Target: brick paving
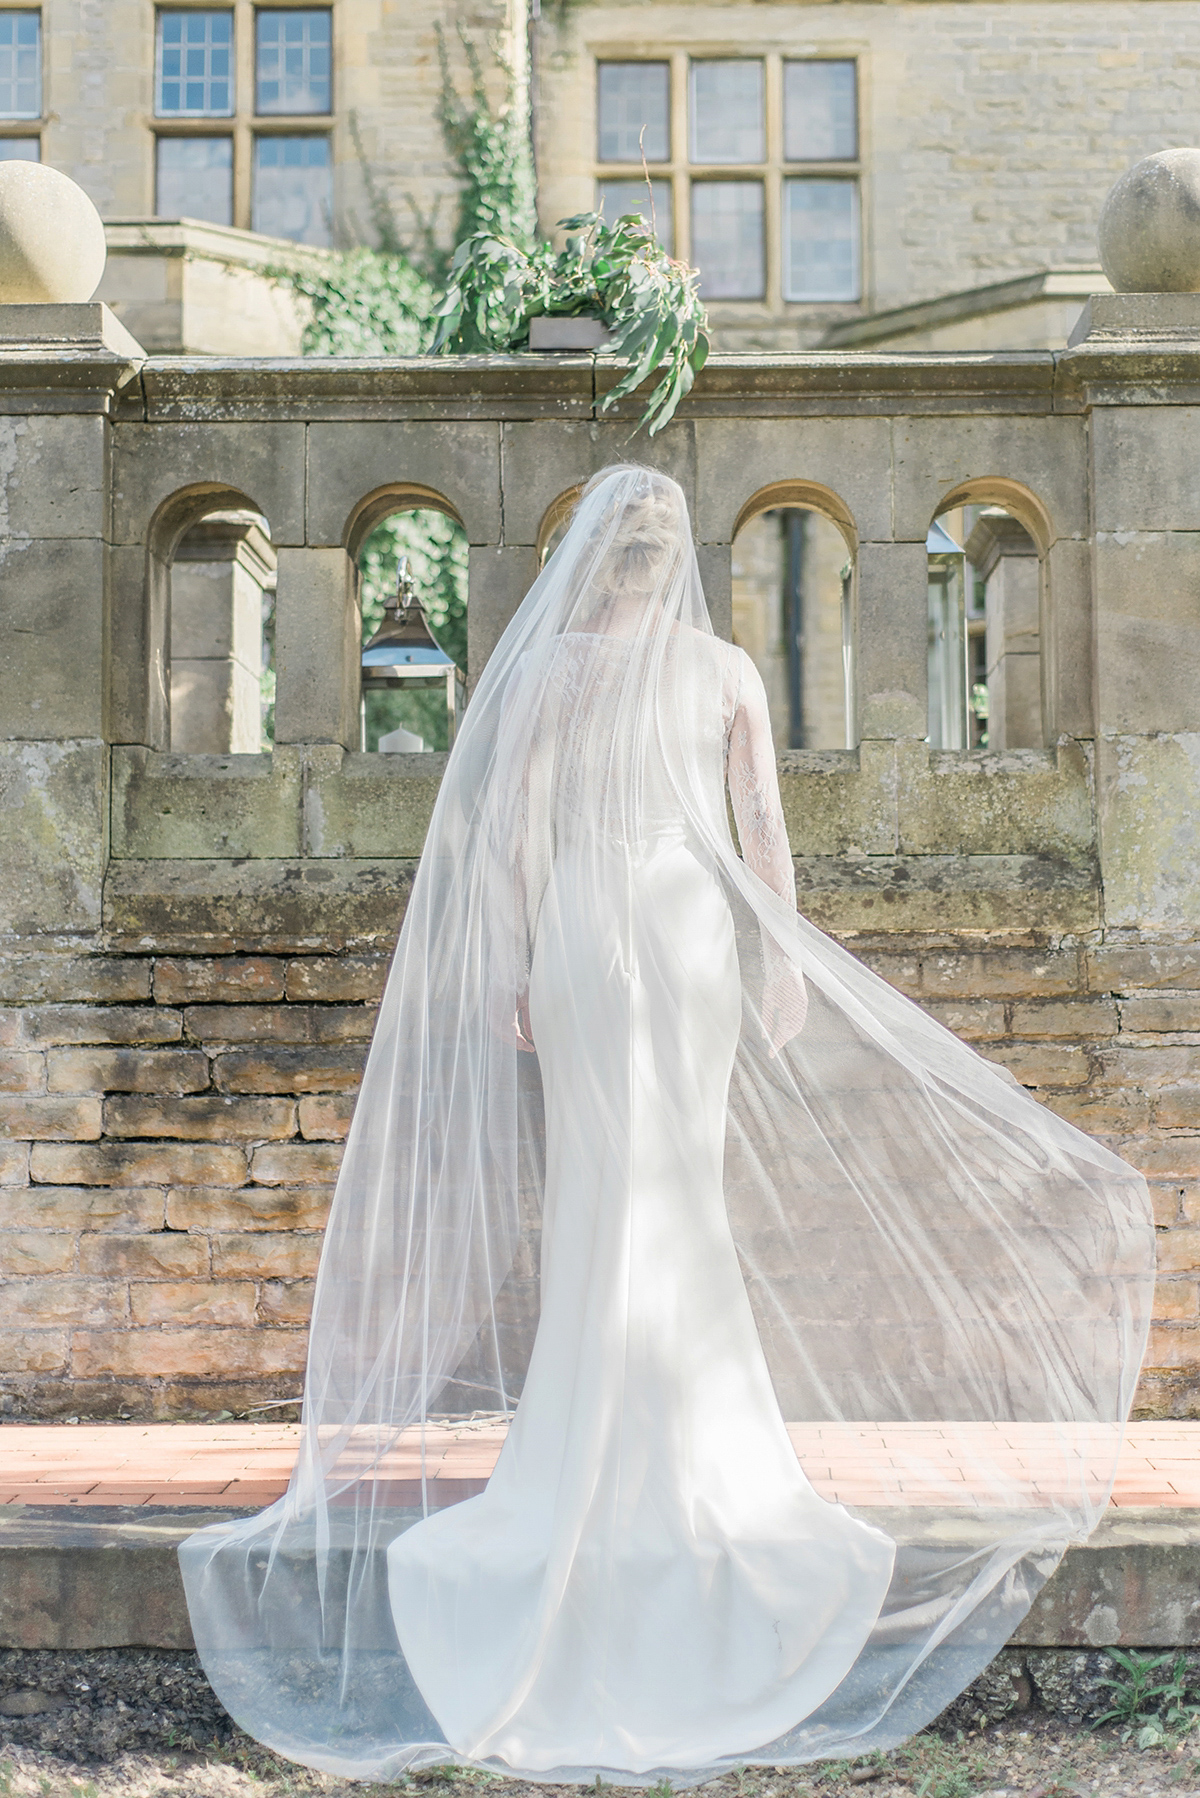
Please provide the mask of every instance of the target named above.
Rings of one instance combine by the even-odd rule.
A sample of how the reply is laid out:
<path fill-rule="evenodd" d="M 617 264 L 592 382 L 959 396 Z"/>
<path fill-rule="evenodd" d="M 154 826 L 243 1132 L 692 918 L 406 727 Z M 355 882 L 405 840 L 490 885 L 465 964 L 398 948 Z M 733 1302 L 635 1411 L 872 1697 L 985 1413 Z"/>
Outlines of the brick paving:
<path fill-rule="evenodd" d="M 250 1509 L 271 1503 L 284 1492 L 301 1436 L 298 1423 L 229 1423 L 215 1424 L 11 1424 L 0 1427 L 0 1504 L 227 1507 Z M 858 1505 L 969 1505 L 980 1488 L 994 1493 L 996 1472 L 1021 1473 L 1028 1455 L 1037 1454 L 1048 1473 L 1038 1489 L 1048 1502 L 1054 1496 L 1051 1448 L 1063 1439 L 1047 1425 L 795 1424 L 788 1426 L 800 1460 L 815 1489 L 828 1500 Z M 1130 1425 L 1119 1461 L 1111 1504 L 1115 1507 L 1200 1507 L 1200 1422 L 1155 1422 Z M 430 1504 L 449 1504 L 483 1490 L 504 1439 L 504 1423 L 491 1419 L 428 1426 L 424 1434 L 425 1477 Z M 378 1502 L 409 1506 L 421 1502 L 421 1431 L 406 1431 L 374 1472 Z"/>

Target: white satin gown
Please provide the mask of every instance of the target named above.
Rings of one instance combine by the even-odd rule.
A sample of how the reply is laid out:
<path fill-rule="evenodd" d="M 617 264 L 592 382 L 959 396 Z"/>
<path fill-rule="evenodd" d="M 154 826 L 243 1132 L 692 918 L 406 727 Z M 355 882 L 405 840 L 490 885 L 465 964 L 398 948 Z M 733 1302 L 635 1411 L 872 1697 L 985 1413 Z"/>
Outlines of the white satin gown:
<path fill-rule="evenodd" d="M 583 1766 L 639 1771 L 688 1768 L 754 1752 L 809 1716 L 844 1679 L 876 1622 L 893 1572 L 891 1539 L 817 1496 L 802 1473 L 777 1404 L 727 1220 L 722 1180 L 729 1078 L 744 1016 L 732 914 L 719 880 L 691 841 L 667 777 L 672 744 L 644 781 L 636 838 L 571 787 L 604 762 L 603 719 L 593 706 L 574 729 L 577 766 L 543 798 L 556 809 L 556 850 L 538 911 L 528 1004 L 546 1099 L 546 1153 L 540 1320 L 524 1389 L 495 1471 L 482 1495 L 431 1514 L 391 1543 L 387 1563 L 394 1624 L 413 1677 L 453 1750 L 533 1772 Z M 720 802 L 722 750 L 745 861 L 795 904 L 762 684 L 746 655 L 711 638 L 704 688 L 659 726 L 711 737 L 714 790 Z M 609 658 L 619 679 L 620 640 L 588 653 Z"/>

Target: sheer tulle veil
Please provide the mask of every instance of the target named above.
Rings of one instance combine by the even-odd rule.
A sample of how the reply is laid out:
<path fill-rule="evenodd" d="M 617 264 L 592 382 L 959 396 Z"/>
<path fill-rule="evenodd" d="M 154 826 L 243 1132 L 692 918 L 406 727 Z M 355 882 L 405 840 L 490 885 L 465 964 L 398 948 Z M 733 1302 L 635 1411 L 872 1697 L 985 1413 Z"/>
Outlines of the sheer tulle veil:
<path fill-rule="evenodd" d="M 856 1444 L 860 1472 L 851 1509 L 895 1543 L 894 1571 L 870 1633 L 829 1696 L 736 1758 L 784 1764 L 890 1745 L 934 1717 L 1007 1641 L 1068 1545 L 1087 1535 L 1107 1501 L 1145 1339 L 1155 1257 L 1145 1181 L 1126 1164 L 1045 1108 L 796 913 L 773 779 L 755 763 L 754 718 L 766 715 L 751 664 L 712 634 L 681 489 L 656 472 L 623 465 L 598 474 L 481 674 L 448 761 L 381 1007 L 326 1235 L 314 1305 L 299 1457 L 286 1496 L 260 1515 L 209 1527 L 180 1552 L 197 1650 L 220 1698 L 246 1730 L 297 1761 L 360 1778 L 472 1757 L 450 1743 L 399 1646 L 386 1549 L 423 1511 L 397 1502 L 388 1460 L 433 1418 L 518 1411 L 536 1332 L 547 1149 L 543 1079 L 525 1011 L 542 907 L 555 864 L 574 858 L 572 930 L 600 937 L 637 897 L 628 872 L 670 815 L 732 928 L 742 1001 L 724 1122 L 723 1203 L 776 1403 L 813 1478 L 833 1445 Z M 544 1778 L 653 1781 L 654 1768 L 594 1764 L 585 1752 L 558 1767 L 487 1764 Z M 600 1076 L 573 1098 L 603 1142 L 613 1098 Z M 712 1777 L 730 1758 L 699 1756 L 666 1768 L 676 1784 Z M 663 998 L 646 1028 L 670 1044 L 685 1028 Z M 446 1655 L 471 1659 L 471 1626 L 445 1618 Z M 598 1031 L 582 978 L 573 998 L 580 1037 Z M 743 853 L 734 847 L 726 798 L 727 765 Z M 687 1130 L 664 1102 L 660 1131 Z"/>

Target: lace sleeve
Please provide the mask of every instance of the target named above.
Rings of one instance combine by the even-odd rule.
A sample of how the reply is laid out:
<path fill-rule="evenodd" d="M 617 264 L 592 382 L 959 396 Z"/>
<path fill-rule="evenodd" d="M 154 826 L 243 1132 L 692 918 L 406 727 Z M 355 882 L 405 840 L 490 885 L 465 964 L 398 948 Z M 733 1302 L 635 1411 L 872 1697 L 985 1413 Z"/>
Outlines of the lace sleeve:
<path fill-rule="evenodd" d="M 736 681 L 726 739 L 727 777 L 744 863 L 794 909 L 796 901 L 795 876 L 781 804 L 766 693 L 757 670 L 745 652 L 737 652 L 733 671 Z"/>

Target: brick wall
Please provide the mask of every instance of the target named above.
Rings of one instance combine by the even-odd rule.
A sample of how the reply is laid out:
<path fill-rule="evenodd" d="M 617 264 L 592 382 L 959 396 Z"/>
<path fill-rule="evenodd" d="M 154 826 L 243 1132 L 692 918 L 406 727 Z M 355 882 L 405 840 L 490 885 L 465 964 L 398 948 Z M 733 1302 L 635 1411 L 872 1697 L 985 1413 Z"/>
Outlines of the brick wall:
<path fill-rule="evenodd" d="M 173 1416 L 245 1410 L 299 1393 L 313 1279 L 327 1210 L 391 945 L 374 952 L 288 956 L 16 955 L 0 968 L 0 1337 L 0 1407 L 42 1415 Z M 1200 1415 L 1200 945 L 1095 945 L 902 937 L 849 941 L 883 974 L 1062 1115 L 1110 1143 L 1150 1176 L 1161 1236 L 1157 1317 L 1139 1405 L 1145 1415 Z"/>

